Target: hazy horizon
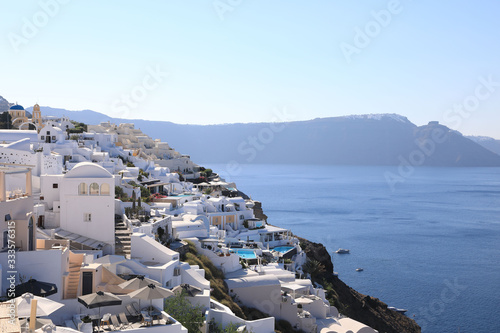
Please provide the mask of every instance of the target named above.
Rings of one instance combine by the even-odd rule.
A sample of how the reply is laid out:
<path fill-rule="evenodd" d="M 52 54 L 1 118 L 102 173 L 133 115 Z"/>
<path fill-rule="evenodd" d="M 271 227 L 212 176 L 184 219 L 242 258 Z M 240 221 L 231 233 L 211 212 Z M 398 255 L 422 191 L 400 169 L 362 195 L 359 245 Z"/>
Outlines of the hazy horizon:
<path fill-rule="evenodd" d="M 41 0 L 17 2 L 0 1 L 8 15 L 0 23 L 3 72 L 5 79 L 1 92 L 10 102 L 17 101 L 23 106 L 37 104 L 73 110 L 90 109 L 116 118 L 170 121 L 179 124 L 206 124 L 268 122 L 276 120 L 275 109 L 286 108 L 295 121 L 360 114 L 397 113 L 419 126 L 435 120 L 466 135 L 479 135 L 499 138 L 500 71 L 497 60 L 500 55 L 500 46 L 494 42 L 500 35 L 500 22 L 496 17 L 500 3 L 472 3 L 465 1 L 443 2 L 395 0 L 363 3 L 318 1 L 314 3 L 277 1 L 210 1 L 196 4 L 181 2 L 88 1 L 84 3 L 66 0 Z"/>

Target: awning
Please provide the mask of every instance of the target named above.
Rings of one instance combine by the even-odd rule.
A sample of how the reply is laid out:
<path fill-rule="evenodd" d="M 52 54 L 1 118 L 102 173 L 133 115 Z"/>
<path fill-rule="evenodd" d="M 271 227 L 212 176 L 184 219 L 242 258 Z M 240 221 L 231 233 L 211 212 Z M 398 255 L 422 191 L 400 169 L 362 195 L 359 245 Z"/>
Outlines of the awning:
<path fill-rule="evenodd" d="M 60 229 L 55 232 L 54 235 L 63 239 L 67 239 L 73 242 L 75 242 L 92 248 L 98 250 L 102 249 L 106 244 L 105 242 L 86 237 L 83 236 L 72 232 L 61 229 Z"/>

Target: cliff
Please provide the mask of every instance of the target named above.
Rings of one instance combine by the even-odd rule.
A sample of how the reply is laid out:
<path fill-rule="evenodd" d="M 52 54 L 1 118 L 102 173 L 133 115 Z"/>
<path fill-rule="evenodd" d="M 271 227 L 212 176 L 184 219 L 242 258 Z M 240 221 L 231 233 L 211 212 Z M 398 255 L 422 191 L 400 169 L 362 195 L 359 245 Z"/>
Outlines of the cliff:
<path fill-rule="evenodd" d="M 14 103 L 9 103 L 6 99 L 1 96 L 0 97 L 0 112 L 4 112 L 9 110 L 9 109 L 13 104 Z"/>
<path fill-rule="evenodd" d="M 403 159 L 410 160 L 413 165 L 462 167 L 467 166 L 500 166 L 500 156 L 456 132 L 433 121 L 427 125 L 418 127 L 403 116 L 395 114 L 371 114 L 337 117 L 321 118 L 305 121 L 294 121 L 279 123 L 257 123 L 209 125 L 188 125 L 176 124 L 166 121 L 152 121 L 137 119 L 126 119 L 112 118 L 101 113 L 89 110 L 72 111 L 42 107 L 42 114 L 59 116 L 64 114 L 74 120 L 94 124 L 104 121 L 119 122 L 133 122 L 137 128 L 147 129 L 149 135 L 167 142 L 181 152 L 188 152 L 192 159 L 205 163 L 225 163 L 232 160 L 242 164 L 252 163 L 259 164 L 314 164 L 347 165 L 400 165 Z M 200 138 L 210 138 L 208 145 L 199 145 Z"/>
<path fill-rule="evenodd" d="M 370 296 L 364 295 L 349 287 L 336 276 L 333 275 L 333 264 L 330 255 L 324 246 L 319 243 L 315 243 L 299 237 L 301 247 L 307 255 L 308 259 L 319 261 L 324 267 L 323 271 L 312 278 L 313 281 L 323 286 L 331 303 L 337 307 L 339 312 L 353 319 L 363 323 L 377 330 L 381 333 L 417 333 L 422 331 L 415 321 L 402 314 L 388 309 L 386 304 L 378 299 Z"/>
<path fill-rule="evenodd" d="M 467 138 L 475 142 L 485 148 L 498 155 L 500 155 L 500 141 L 490 137 L 480 136 L 467 136 Z"/>
<path fill-rule="evenodd" d="M 253 201 L 254 203 L 253 212 L 254 210 L 254 215 L 255 217 L 264 221 L 267 223 L 267 218 L 268 218 L 266 214 L 264 214 L 262 207 L 262 203 L 258 201 Z"/>

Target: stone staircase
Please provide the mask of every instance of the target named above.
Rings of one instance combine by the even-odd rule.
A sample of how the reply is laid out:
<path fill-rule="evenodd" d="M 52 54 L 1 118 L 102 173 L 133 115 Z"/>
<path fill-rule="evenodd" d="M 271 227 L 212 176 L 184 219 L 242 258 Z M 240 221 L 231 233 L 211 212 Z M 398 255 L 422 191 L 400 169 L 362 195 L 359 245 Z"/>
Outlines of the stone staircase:
<path fill-rule="evenodd" d="M 122 255 L 126 257 L 126 258 L 130 258 L 131 250 L 131 231 L 126 225 L 123 221 L 115 221 L 115 255 Z"/>
<path fill-rule="evenodd" d="M 78 294 L 78 289 L 80 281 L 80 271 L 82 264 L 84 256 L 83 254 L 75 254 L 70 251 L 69 258 L 69 273 L 67 279 L 64 298 L 67 299 L 76 298 Z"/>

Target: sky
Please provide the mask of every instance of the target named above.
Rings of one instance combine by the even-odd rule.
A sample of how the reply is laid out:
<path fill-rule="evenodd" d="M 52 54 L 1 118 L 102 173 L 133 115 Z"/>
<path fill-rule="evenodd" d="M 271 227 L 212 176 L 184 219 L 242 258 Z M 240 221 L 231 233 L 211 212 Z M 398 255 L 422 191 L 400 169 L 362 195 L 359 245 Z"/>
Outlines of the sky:
<path fill-rule="evenodd" d="M 171 121 L 175 123 L 207 124 L 304 120 L 355 114 L 384 113 L 400 113 L 418 126 L 436 120 L 467 135 L 484 135 L 500 139 L 500 26 L 498 1 L 419 1 L 401 0 L 357 2 L 353 1 L 227 0 L 88 1 L 63 0 L 14 1 L 0 0 L 3 15 L 0 24 L 0 95 L 25 107 L 35 104 L 72 110 L 91 109 L 113 117 Z"/>

